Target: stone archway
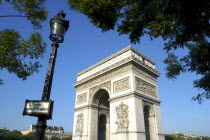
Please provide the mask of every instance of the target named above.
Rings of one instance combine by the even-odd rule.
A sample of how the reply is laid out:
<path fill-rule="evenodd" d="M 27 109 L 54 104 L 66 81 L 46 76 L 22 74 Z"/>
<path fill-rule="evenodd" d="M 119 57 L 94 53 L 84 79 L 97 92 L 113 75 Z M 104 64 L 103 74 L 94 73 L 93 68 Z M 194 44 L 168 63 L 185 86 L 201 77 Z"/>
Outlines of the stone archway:
<path fill-rule="evenodd" d="M 158 139 L 156 137 L 157 134 L 156 133 L 155 116 L 154 111 L 152 106 L 150 105 L 145 105 L 144 108 L 144 116 L 145 130 L 146 140 L 154 140 Z"/>
<path fill-rule="evenodd" d="M 110 96 L 109 98 L 109 93 L 104 89 L 99 89 L 94 95 L 92 99 L 92 104 L 96 105 L 98 109 L 98 121 L 97 126 L 98 124 L 97 129 L 98 127 L 97 132 L 97 140 L 109 140 L 109 133 L 110 129 L 109 126 L 110 126 L 109 122 L 110 108 L 109 100 Z"/>

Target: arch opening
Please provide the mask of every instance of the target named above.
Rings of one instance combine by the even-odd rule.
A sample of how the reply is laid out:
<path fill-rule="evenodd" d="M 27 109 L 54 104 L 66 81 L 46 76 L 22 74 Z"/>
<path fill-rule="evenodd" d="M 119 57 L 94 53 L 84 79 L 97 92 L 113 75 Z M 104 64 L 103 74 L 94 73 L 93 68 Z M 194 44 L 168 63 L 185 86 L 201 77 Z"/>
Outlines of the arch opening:
<path fill-rule="evenodd" d="M 101 89 L 97 91 L 94 95 L 92 99 L 92 103 L 95 104 L 97 104 L 99 106 L 103 106 L 109 108 L 109 94 L 105 89 Z"/>
<path fill-rule="evenodd" d="M 147 104 L 144 108 L 144 116 L 145 130 L 146 140 L 156 140 L 157 138 L 156 133 L 155 120 L 155 116 L 154 111 L 152 107 L 148 105 Z"/>
<path fill-rule="evenodd" d="M 149 116 L 150 112 L 149 114 L 150 107 L 149 106 L 145 106 L 144 109 L 144 118 L 145 128 L 146 140 L 150 140 L 150 129 L 149 120 Z"/>
<path fill-rule="evenodd" d="M 106 127 L 106 121 L 107 123 L 106 119 L 106 115 L 103 114 L 99 116 L 98 121 L 98 140 L 106 140 L 106 130 L 107 132 Z"/>
<path fill-rule="evenodd" d="M 110 130 L 109 126 L 110 128 L 109 119 L 110 113 L 109 109 L 110 111 L 109 97 L 110 99 L 109 94 L 105 89 L 101 89 L 97 91 L 93 97 L 92 102 L 93 104 L 97 105 L 98 111 L 98 121 L 97 126 L 98 124 L 97 140 L 109 140 L 109 133 Z"/>

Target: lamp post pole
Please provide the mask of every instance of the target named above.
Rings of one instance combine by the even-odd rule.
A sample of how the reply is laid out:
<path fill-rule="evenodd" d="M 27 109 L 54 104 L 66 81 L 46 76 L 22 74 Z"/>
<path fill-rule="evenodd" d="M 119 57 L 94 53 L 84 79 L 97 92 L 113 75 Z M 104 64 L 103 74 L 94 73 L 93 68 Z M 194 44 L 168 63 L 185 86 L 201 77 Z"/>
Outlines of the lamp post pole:
<path fill-rule="evenodd" d="M 41 101 L 50 101 L 50 96 L 52 84 L 53 77 L 55 64 L 56 60 L 57 53 L 57 49 L 59 46 L 58 42 L 59 43 L 63 43 L 64 37 L 65 34 L 68 29 L 69 25 L 69 21 L 68 21 L 64 19 L 66 14 L 63 13 L 63 11 L 60 11 L 55 17 L 50 20 L 51 31 L 50 38 L 53 42 L 52 45 L 52 50 L 51 52 L 46 75 L 44 87 Z M 47 126 L 47 120 L 52 118 L 44 115 L 39 115 L 38 118 L 36 126 L 36 129 L 35 140 L 44 140 L 45 132 L 45 130 Z"/>
<path fill-rule="evenodd" d="M 59 44 L 55 41 L 52 45 L 52 50 L 50 56 L 48 67 L 46 75 L 44 87 L 42 97 L 42 101 L 46 101 L 50 100 L 50 96 L 52 84 L 54 70 L 55 64 L 57 53 L 57 49 L 59 46 Z M 45 130 L 47 126 L 46 121 L 47 123 L 47 118 L 44 116 L 39 116 L 38 119 L 36 126 L 36 131 L 35 140 L 44 140 L 45 132 Z"/>

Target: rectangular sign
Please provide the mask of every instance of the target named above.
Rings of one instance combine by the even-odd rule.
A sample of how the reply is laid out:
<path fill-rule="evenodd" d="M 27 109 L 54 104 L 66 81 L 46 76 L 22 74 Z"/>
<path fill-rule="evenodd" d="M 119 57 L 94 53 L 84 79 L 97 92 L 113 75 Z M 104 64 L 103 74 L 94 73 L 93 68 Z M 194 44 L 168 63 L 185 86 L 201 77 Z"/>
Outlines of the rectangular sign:
<path fill-rule="evenodd" d="M 39 117 L 40 116 L 45 116 L 49 119 L 51 119 L 52 115 L 53 103 L 54 102 L 50 100 L 46 101 L 32 100 L 26 100 L 25 105 L 24 112 L 23 110 L 23 115 L 35 116 Z"/>

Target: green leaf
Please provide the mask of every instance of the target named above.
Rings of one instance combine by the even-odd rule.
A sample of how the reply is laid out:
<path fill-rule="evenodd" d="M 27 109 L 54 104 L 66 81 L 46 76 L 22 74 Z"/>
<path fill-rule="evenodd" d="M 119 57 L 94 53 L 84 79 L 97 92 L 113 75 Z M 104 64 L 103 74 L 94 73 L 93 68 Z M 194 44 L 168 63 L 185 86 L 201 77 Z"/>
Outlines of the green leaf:
<path fill-rule="evenodd" d="M 41 67 L 40 63 L 36 60 L 43 57 L 44 52 L 45 54 L 46 45 L 47 44 L 43 43 L 41 35 L 38 33 L 32 33 L 28 40 L 24 40 L 20 35 L 19 33 L 14 30 L 10 29 L 5 29 L 7 30 L 0 31 L 0 69 L 7 69 L 9 73 L 13 73 L 17 75 L 20 79 L 26 80 L 28 76 L 32 75 L 33 73 L 37 73 L 39 68 Z"/>

